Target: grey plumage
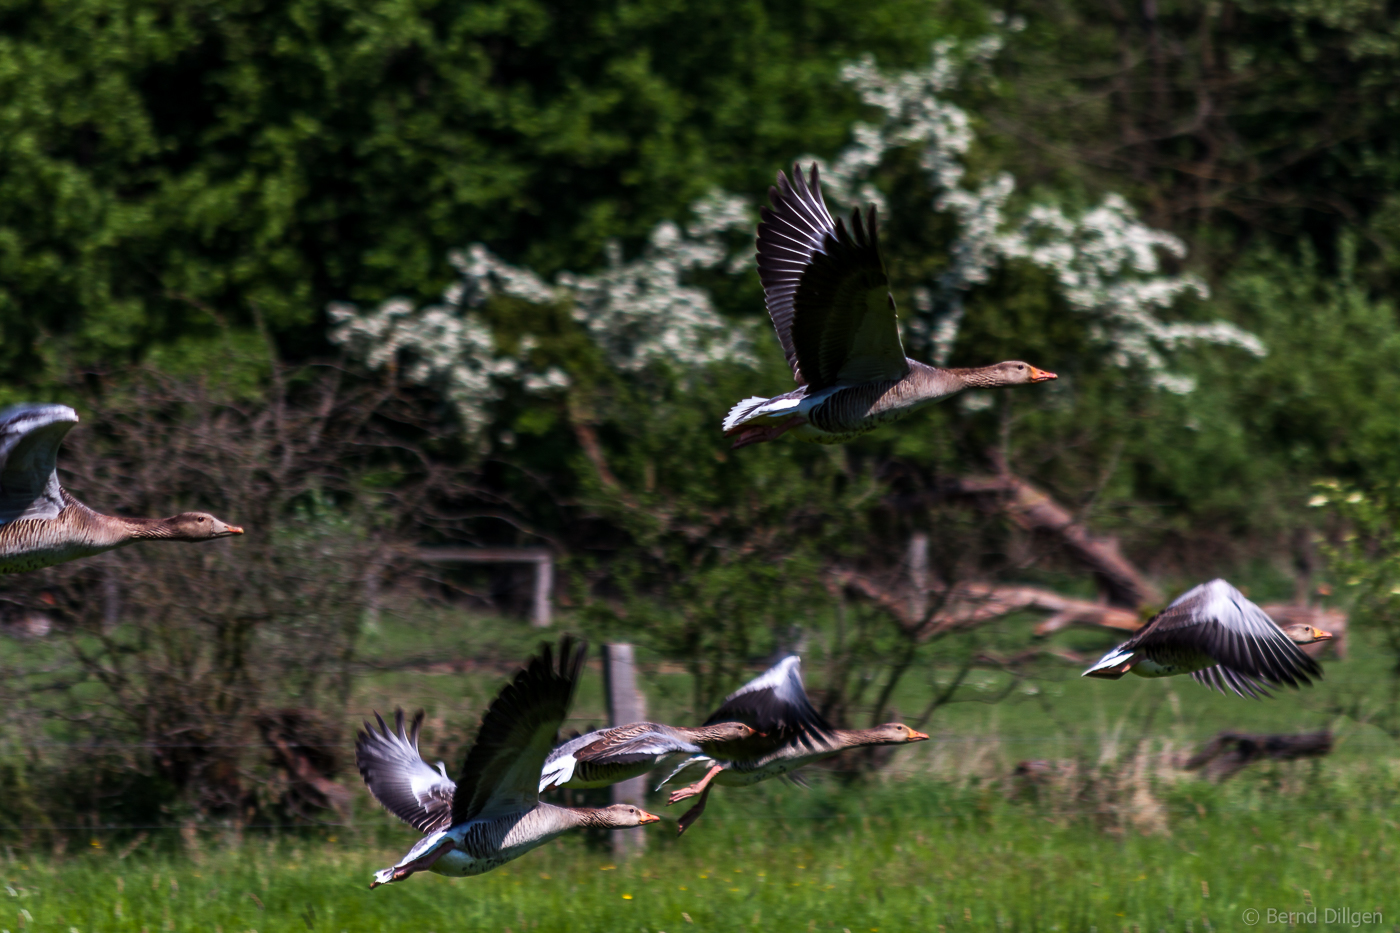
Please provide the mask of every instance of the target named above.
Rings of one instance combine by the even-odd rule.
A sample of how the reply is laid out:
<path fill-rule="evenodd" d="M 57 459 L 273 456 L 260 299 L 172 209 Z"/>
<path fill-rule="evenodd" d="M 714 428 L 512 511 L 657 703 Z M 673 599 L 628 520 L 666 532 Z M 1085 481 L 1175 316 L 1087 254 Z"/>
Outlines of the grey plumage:
<path fill-rule="evenodd" d="M 500 691 L 487 710 L 455 783 L 446 776 L 445 768 L 430 769 L 416 748 L 420 715 L 406 732 L 400 712 L 391 731 L 377 715 L 378 727 L 368 726 L 357 738 L 357 764 L 372 795 L 397 816 L 428 833 L 398 863 L 376 873 L 371 887 L 404 879 L 417 871 L 428 870 L 453 877 L 486 873 L 573 828 L 583 826 L 628 827 L 659 819 L 625 804 L 601 809 L 556 807 L 538 802 L 539 774 L 573 698 L 584 657 L 583 646 L 567 636 L 560 643 L 558 668 L 548 644 Z"/>
<path fill-rule="evenodd" d="M 667 759 L 680 754 L 705 755 L 722 755 L 740 750 L 756 733 L 751 727 L 734 721 L 710 721 L 700 727 L 679 727 L 649 722 L 639 722 L 595 731 L 573 738 L 554 749 L 546 760 L 540 779 L 540 792 L 552 787 L 581 789 L 606 786 L 646 774 Z"/>
<path fill-rule="evenodd" d="M 1322 669 L 1267 614 L 1226 581 L 1218 579 L 1189 590 L 1083 673 L 1084 675 L 1114 680 L 1131 671 L 1139 676 L 1155 677 L 1190 674 L 1196 681 L 1223 692 L 1255 698 L 1271 695 L 1265 685 L 1300 687 L 1322 676 Z M 1331 638 L 1330 634 L 1303 626 L 1308 632 L 1302 643 Z"/>
<path fill-rule="evenodd" d="M 56 471 L 58 449 L 69 430 L 80 420 L 69 406 L 28 404 L 0 410 L 0 574 L 33 570 L 92 555 L 143 540 L 200 541 L 240 534 L 244 531 L 201 512 L 189 512 L 163 519 L 138 519 L 102 514 L 91 510 L 60 486 Z"/>
<path fill-rule="evenodd" d="M 789 656 L 729 696 L 710 718 L 708 722 L 737 721 L 750 725 L 765 736 L 766 742 L 747 745 L 746 753 L 727 758 L 699 754 L 684 761 L 661 782 L 662 786 L 683 773 L 704 774 L 696 782 L 671 794 L 670 804 L 699 794 L 700 800 L 677 821 L 682 833 L 703 813 L 711 786 L 746 786 L 790 773 L 806 765 L 828 758 L 846 749 L 876 745 L 899 744 L 926 740 L 929 736 L 900 723 L 888 723 L 871 729 L 847 730 L 834 728 L 810 702 L 802 682 L 799 657 Z"/>
<path fill-rule="evenodd" d="M 428 833 L 445 828 L 451 824 L 451 806 L 457 783 L 449 778 L 442 762 L 435 770 L 424 761 L 418 749 L 418 736 L 425 714 L 419 710 L 406 731 L 403 710 L 396 710 L 394 730 L 390 730 L 376 711 L 377 728 L 366 721 L 365 730 L 357 735 L 356 762 L 363 780 L 374 796 L 389 811 L 421 832 Z"/>
<path fill-rule="evenodd" d="M 801 439 L 834 444 L 859 436 L 926 403 L 948 397 L 967 388 L 1003 386 L 1055 379 L 1055 375 L 1017 361 L 970 369 L 937 369 L 906 357 L 899 335 L 897 315 L 879 251 L 878 230 L 874 208 L 852 214 L 849 225 L 842 219 L 833 219 L 822 197 L 816 165 L 812 166 L 810 182 L 797 167 L 791 183 L 781 171 L 758 229 L 757 264 L 771 321 L 799 388 L 771 398 L 751 397 L 733 406 L 722 426 L 736 447 L 772 440 L 789 431 Z"/>

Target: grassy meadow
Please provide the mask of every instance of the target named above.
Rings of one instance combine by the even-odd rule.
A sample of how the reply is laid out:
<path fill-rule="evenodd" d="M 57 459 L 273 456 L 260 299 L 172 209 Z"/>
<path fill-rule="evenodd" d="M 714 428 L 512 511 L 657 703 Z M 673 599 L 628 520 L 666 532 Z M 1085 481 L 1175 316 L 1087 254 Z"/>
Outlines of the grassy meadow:
<path fill-rule="evenodd" d="M 1308 762 L 1264 769 L 1222 787 L 1194 781 L 1164 791 L 1147 788 L 1102 812 L 1055 813 L 1056 807 L 1007 786 L 952 786 L 933 780 L 880 781 L 849 787 L 828 779 L 805 791 L 782 785 L 715 795 L 710 811 L 684 839 L 674 839 L 668 824 L 648 829 L 648 852 L 626 861 L 615 861 L 603 840 L 564 838 L 489 875 L 461 880 L 422 875 L 370 892 L 369 872 L 394 860 L 412 839 L 411 831 L 390 832 L 367 813 L 358 826 L 270 840 L 253 837 L 162 854 L 159 847 L 120 858 L 114 847 L 89 845 L 59 858 L 13 854 L 4 865 L 7 902 L 0 910 L 3 927 L 36 931 L 385 931 L 389 930 L 596 931 L 885 930 L 1242 930 L 1245 909 L 1303 911 L 1313 906 L 1383 912 L 1386 930 L 1397 926 L 1400 858 L 1391 793 L 1397 774 L 1350 769 L 1345 777 Z M 1155 810 L 1156 826 L 1134 819 L 1134 805 Z"/>
<path fill-rule="evenodd" d="M 1323 683 L 1264 703 L 1221 697 L 1187 680 L 1083 681 L 1072 666 L 1048 661 L 999 703 L 1000 674 L 975 672 L 960 702 L 940 709 L 928 726 L 934 740 L 894 751 L 875 775 L 859 774 L 848 762 L 811 770 L 808 789 L 780 782 L 715 792 L 705 817 L 680 840 L 669 823 L 645 828 L 646 855 L 616 860 L 605 834 L 568 836 L 486 876 L 457 880 L 426 874 L 370 892 L 370 873 L 395 861 L 417 837 L 370 802 L 349 764 L 341 779 L 356 789 L 354 812 L 318 828 L 246 827 L 239 836 L 214 825 L 183 834 L 175 827 L 57 828 L 61 845 L 5 839 L 0 931 L 82 931 L 424 931 L 842 931 L 949 930 L 1128 931 L 1245 929 L 1244 911 L 1253 907 L 1268 930 L 1267 911 L 1380 910 L 1383 921 L 1362 928 L 1400 930 L 1400 852 L 1396 839 L 1400 757 L 1385 734 L 1336 712 L 1385 685 L 1384 658 L 1360 639 L 1346 661 L 1329 660 Z M 481 710 L 539 635 L 516 622 L 444 613 L 385 619 L 367 633 L 349 714 L 425 708 L 423 753 L 454 766 Z M 1188 755 L 1221 729 L 1296 733 L 1326 728 L 1338 736 L 1335 752 L 1324 759 L 1256 765 L 1220 784 L 1179 767 Z M 654 718 L 694 721 L 688 676 L 678 667 L 642 656 L 641 674 Z M 569 726 L 583 730 L 606 720 L 596 661 L 583 682 Z M 920 709 L 929 684 L 950 674 L 935 667 L 895 696 L 898 709 Z M 1078 650 L 1093 650 L 1109 633 L 1066 633 Z M 1046 761 L 1034 780 L 1015 774 L 1018 762 Z M 38 658 L 53 649 L 31 642 L 16 646 Z M 812 657 L 807 679 L 819 686 L 822 662 Z M 651 809 L 676 816 L 654 797 Z"/>

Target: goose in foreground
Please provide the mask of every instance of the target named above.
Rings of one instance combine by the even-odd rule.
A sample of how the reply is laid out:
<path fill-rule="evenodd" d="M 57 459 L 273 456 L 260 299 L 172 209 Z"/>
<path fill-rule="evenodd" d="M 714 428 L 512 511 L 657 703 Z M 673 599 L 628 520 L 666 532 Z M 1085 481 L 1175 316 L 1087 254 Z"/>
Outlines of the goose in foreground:
<path fill-rule="evenodd" d="M 607 786 L 648 773 L 666 759 L 679 754 L 725 757 L 742 753 L 746 745 L 762 735 L 750 726 L 739 722 L 719 722 L 699 727 L 678 727 L 648 722 L 640 722 L 587 733 L 565 742 L 550 753 L 542 770 L 539 787 L 541 793 L 550 788 L 594 788 Z"/>
<path fill-rule="evenodd" d="M 447 777 L 445 766 L 429 767 L 416 749 L 421 716 L 415 718 L 411 733 L 404 732 L 402 712 L 397 713 L 392 733 L 376 714 L 380 728 L 369 727 L 357 737 L 357 764 L 370 793 L 390 812 L 427 834 L 397 864 L 376 873 L 370 887 L 397 882 L 422 869 L 453 877 L 486 873 L 569 830 L 582 827 L 629 828 L 656 821 L 660 818 L 627 804 L 600 808 L 564 808 L 538 802 L 540 771 L 572 701 L 583 660 L 583 647 L 566 636 L 560 644 L 557 670 L 548 644 L 504 687 L 489 706 L 455 784 Z"/>
<path fill-rule="evenodd" d="M 722 425 L 734 448 L 775 439 L 789 431 L 800 439 L 829 444 L 848 441 L 925 404 L 952 396 L 966 389 L 1019 385 L 1056 379 L 1057 375 L 1016 360 L 976 368 L 938 369 L 906 357 L 899 335 L 897 316 L 879 250 L 875 209 L 871 206 L 863 219 L 858 208 L 852 215 L 849 230 L 842 220 L 834 220 L 824 203 L 815 163 L 807 180 L 796 165 L 792 184 L 781 171 L 758 229 L 757 263 L 769 315 L 799 388 L 772 398 L 751 397 L 734 405 Z"/>
<path fill-rule="evenodd" d="M 230 525 L 204 512 L 187 512 L 163 519 L 128 518 L 94 512 L 61 487 L 55 470 L 59 444 L 79 418 L 73 408 L 57 404 L 25 404 L 0 410 L 0 574 L 30 571 L 147 540 L 202 541 L 243 534 L 243 528 Z"/>
<path fill-rule="evenodd" d="M 678 831 L 682 833 L 703 814 L 711 786 L 746 786 L 794 771 L 803 766 L 835 755 L 849 748 L 906 744 L 929 739 L 928 735 L 900 723 L 888 723 L 868 729 L 845 730 L 834 728 L 812 705 L 804 690 L 800 669 L 800 658 L 791 655 L 726 698 L 706 723 L 729 721 L 744 722 L 768 736 L 764 746 L 744 756 L 725 759 L 702 755 L 690 757 L 662 781 L 663 785 L 683 773 L 701 775 L 694 783 L 671 794 L 668 805 L 699 794 L 700 800 L 678 820 Z"/>
<path fill-rule="evenodd" d="M 1129 671 L 1141 677 L 1163 677 L 1186 673 L 1201 683 L 1225 693 L 1257 698 L 1271 695 L 1262 682 L 1297 687 L 1323 675 L 1320 665 L 1296 646 L 1332 639 L 1332 634 L 1302 623 L 1281 628 L 1264 612 L 1225 580 L 1217 579 L 1187 591 L 1125 641 L 1084 672 L 1083 676 L 1117 680 Z"/>

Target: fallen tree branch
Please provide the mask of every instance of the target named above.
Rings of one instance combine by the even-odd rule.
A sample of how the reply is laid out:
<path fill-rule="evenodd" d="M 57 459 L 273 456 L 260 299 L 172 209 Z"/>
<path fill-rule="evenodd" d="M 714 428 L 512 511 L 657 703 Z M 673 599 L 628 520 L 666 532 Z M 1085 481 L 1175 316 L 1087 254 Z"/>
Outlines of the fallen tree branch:
<path fill-rule="evenodd" d="M 1077 623 L 1133 631 L 1143 622 L 1136 612 L 1062 595 L 1051 590 L 1030 586 L 963 583 L 949 589 L 930 587 L 926 592 L 936 597 L 937 609 L 915 616 L 910 606 L 918 603 L 902 590 L 894 590 L 870 577 L 855 571 L 839 569 L 832 572 L 835 581 L 874 603 L 889 613 L 907 633 L 921 642 L 957 630 L 967 629 L 1018 611 L 1037 610 L 1055 613 L 1036 629 L 1036 634 L 1047 634 Z"/>
<path fill-rule="evenodd" d="M 958 494 L 995 499 L 1015 524 L 1027 531 L 1051 534 L 1059 538 L 1069 553 L 1083 563 L 1099 578 L 1112 604 L 1134 609 L 1143 605 L 1159 605 L 1164 601 L 1161 593 L 1119 552 L 1116 540 L 1096 537 L 1067 510 L 1048 495 L 1025 480 L 1008 473 L 995 476 L 968 477 L 956 480 L 952 488 Z"/>
<path fill-rule="evenodd" d="M 1186 770 L 1205 769 L 1207 774 L 1221 781 L 1237 773 L 1252 762 L 1265 758 L 1277 760 L 1292 760 L 1305 757 L 1319 757 L 1329 754 L 1333 746 L 1333 740 L 1329 731 L 1297 735 L 1272 735 L 1235 733 L 1226 731 L 1219 734 L 1184 764 Z"/>

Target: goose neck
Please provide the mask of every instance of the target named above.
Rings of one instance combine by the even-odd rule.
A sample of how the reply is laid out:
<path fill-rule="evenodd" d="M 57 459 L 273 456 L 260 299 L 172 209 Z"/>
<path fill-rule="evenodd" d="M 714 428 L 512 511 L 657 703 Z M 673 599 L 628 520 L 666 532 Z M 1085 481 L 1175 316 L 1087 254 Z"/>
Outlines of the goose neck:
<path fill-rule="evenodd" d="M 881 744 L 890 744 L 889 736 L 880 728 L 867 729 L 837 730 L 837 735 L 840 747 L 845 748 L 853 748 Z"/>
<path fill-rule="evenodd" d="M 123 539 L 130 541 L 140 541 L 169 539 L 175 537 L 175 532 L 168 519 L 138 518 L 133 518 L 110 516 L 102 516 L 102 518 L 109 519 L 124 532 Z"/>
<path fill-rule="evenodd" d="M 906 377 L 906 385 L 910 385 L 912 389 L 910 401 L 924 401 L 945 398 L 977 385 L 975 370 L 965 369 L 942 369 L 920 363 L 914 362 L 910 376 Z"/>

